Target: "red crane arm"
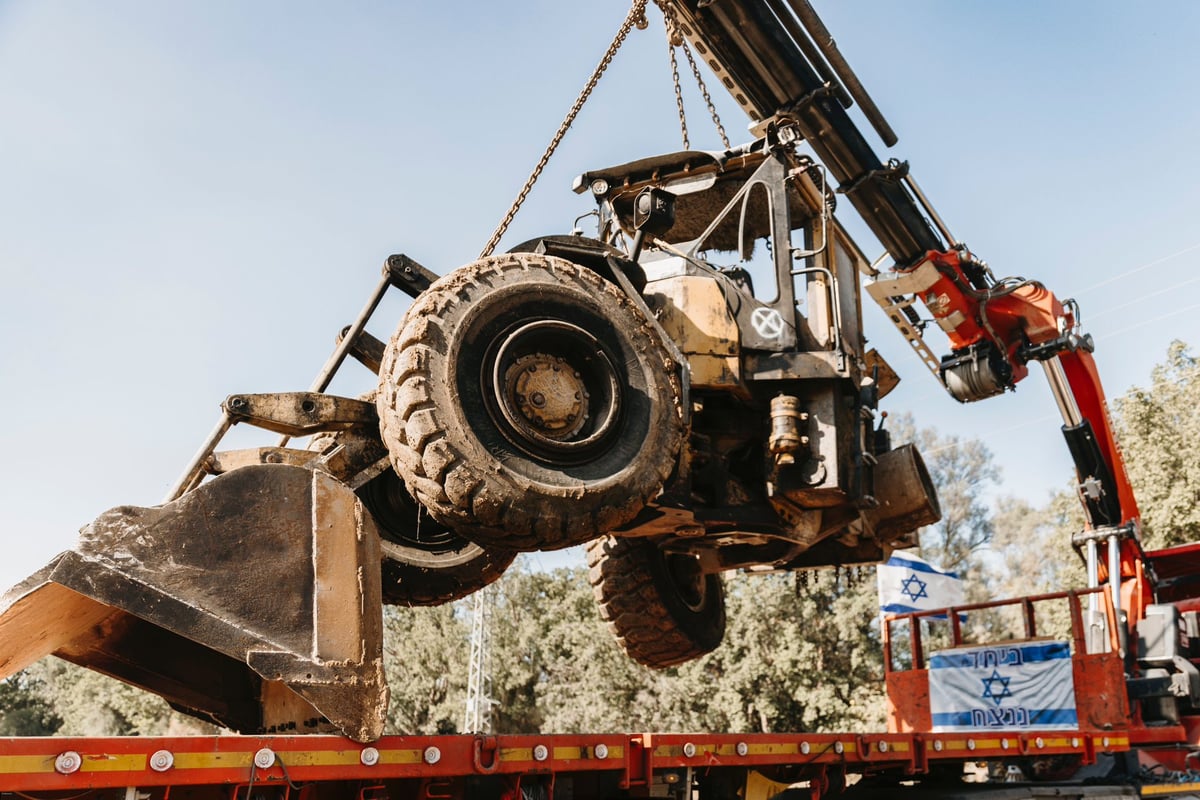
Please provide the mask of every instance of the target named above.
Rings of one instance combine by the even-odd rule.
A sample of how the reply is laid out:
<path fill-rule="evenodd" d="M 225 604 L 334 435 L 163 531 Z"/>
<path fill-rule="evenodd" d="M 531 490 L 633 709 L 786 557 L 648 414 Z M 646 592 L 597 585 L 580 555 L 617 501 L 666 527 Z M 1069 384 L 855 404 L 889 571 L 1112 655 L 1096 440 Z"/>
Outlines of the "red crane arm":
<path fill-rule="evenodd" d="M 962 402 L 972 402 L 1010 390 L 1028 375 L 1030 362 L 1041 362 L 1064 420 L 1063 431 L 1077 471 L 1079 496 L 1087 517 L 1087 529 L 1075 541 L 1086 550 L 1094 580 L 1110 580 L 1119 603 L 1136 621 L 1151 598 L 1151 589 L 1144 577 L 1138 507 L 1115 435 L 1095 361 L 1091 337 L 1080 333 L 1078 308 L 1072 300 L 1061 301 L 1040 282 L 1022 279 L 995 280 L 986 266 L 962 247 L 945 251 L 929 251 L 920 262 L 877 277 L 868 289 L 914 346 L 929 353 L 923 339 L 927 323 L 919 320 L 912 306 L 922 305 L 949 339 L 950 353 L 937 362 L 925 357 L 951 395 Z M 1099 558 L 1099 543 L 1108 544 L 1108 559 Z"/>

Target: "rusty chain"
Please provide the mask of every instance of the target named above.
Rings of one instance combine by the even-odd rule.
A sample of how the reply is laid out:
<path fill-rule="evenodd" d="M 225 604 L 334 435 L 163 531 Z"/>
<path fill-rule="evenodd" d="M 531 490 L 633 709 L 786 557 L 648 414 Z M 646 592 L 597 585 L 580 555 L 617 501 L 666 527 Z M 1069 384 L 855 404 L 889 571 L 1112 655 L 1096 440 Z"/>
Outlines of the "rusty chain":
<path fill-rule="evenodd" d="M 492 254 L 547 164 L 621 46 L 635 25 L 642 31 L 646 28 L 645 10 L 648 0 L 634 0 L 629 12 L 603 57 L 580 93 L 518 195 L 478 257 L 484 258 Z"/>
<path fill-rule="evenodd" d="M 681 48 L 690 66 L 694 78 L 705 102 L 715 127 L 725 148 L 729 149 L 731 144 L 691 49 L 682 33 L 673 8 L 663 0 L 654 0 L 664 15 L 673 81 L 681 128 L 684 149 L 690 149 L 687 125 L 675 48 Z"/>
<path fill-rule="evenodd" d="M 685 40 L 682 45 L 682 49 L 691 68 L 692 72 L 723 145 L 727 149 L 731 148 L 731 144 L 722 123 L 717 110 L 707 88 L 692 52 Z"/>
<path fill-rule="evenodd" d="M 690 150 L 690 144 L 687 127 L 686 113 L 683 100 L 677 60 L 675 49 L 675 44 L 671 36 L 670 28 L 668 24 L 668 50 L 672 73 L 672 77 L 681 130 L 683 149 Z"/>

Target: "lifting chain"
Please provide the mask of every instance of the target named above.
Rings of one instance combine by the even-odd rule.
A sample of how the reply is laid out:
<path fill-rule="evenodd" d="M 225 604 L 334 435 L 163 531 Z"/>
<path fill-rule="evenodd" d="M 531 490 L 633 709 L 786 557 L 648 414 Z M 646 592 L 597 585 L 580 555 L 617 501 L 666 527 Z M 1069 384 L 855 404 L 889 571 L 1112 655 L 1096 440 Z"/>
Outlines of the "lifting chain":
<path fill-rule="evenodd" d="M 648 0 L 634 0 L 632 7 L 605 54 L 580 93 L 518 195 L 480 254 L 481 259 L 492 254 L 542 172 L 614 57 L 635 24 L 641 31 L 647 27 L 645 11 Z"/>
<path fill-rule="evenodd" d="M 663 0 L 654 0 L 663 13 L 666 29 L 671 69 L 684 149 L 691 149 L 687 127 L 686 115 L 682 96 L 681 83 L 675 50 L 678 46 L 683 51 L 724 147 L 728 150 L 731 145 L 727 135 L 692 52 L 680 29 L 673 7 Z"/>

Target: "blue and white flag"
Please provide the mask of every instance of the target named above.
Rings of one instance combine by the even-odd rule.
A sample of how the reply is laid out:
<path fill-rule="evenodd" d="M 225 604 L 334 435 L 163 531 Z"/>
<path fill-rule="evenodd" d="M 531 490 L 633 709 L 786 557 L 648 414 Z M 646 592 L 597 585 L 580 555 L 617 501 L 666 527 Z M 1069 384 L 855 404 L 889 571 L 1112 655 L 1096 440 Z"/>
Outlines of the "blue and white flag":
<path fill-rule="evenodd" d="M 938 609 L 965 604 L 963 582 L 956 573 L 945 571 L 914 555 L 897 552 L 885 563 L 877 566 L 877 577 L 881 610 L 885 613 L 900 613 Z"/>
<path fill-rule="evenodd" d="M 999 729 L 1073 729 L 1078 727 L 1070 649 L 1066 641 L 1043 641 L 1003 645 L 959 647 L 933 654 L 929 661 L 930 706 L 934 731 L 942 732 Z"/>

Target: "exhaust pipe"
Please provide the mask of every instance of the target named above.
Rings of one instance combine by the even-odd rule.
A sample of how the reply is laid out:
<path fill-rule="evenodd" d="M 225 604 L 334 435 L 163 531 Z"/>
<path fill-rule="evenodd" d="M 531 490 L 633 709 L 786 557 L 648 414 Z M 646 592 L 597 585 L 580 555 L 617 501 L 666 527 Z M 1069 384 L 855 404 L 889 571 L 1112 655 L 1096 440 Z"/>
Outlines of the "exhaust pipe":
<path fill-rule="evenodd" d="M 894 542 L 923 526 L 937 523 L 942 517 L 935 486 L 915 445 L 907 444 L 877 456 L 877 463 L 874 469 L 875 498 L 879 505 L 866 514 L 874 526 L 877 539 L 885 543 Z"/>

